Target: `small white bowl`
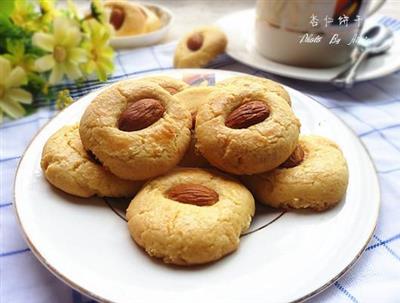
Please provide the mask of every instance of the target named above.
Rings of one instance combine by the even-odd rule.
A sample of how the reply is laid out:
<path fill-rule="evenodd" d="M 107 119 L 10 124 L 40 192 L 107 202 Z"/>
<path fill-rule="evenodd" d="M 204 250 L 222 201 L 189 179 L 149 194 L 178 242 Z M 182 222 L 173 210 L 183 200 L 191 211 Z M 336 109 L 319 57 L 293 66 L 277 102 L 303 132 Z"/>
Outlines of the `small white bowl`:
<path fill-rule="evenodd" d="M 142 4 L 155 13 L 160 18 L 162 25 L 158 30 L 151 32 L 143 34 L 138 35 L 115 37 L 111 38 L 110 42 L 111 46 L 117 49 L 124 48 L 129 48 L 142 47 L 156 44 L 166 36 L 173 22 L 174 18 L 173 14 L 170 10 L 163 6 L 151 4 Z"/>

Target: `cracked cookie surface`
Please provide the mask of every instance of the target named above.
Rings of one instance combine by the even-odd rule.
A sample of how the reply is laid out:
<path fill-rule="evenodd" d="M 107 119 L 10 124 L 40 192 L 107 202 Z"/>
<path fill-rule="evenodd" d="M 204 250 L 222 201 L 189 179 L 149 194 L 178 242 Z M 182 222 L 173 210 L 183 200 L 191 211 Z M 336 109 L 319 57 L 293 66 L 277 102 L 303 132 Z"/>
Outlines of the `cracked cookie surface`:
<path fill-rule="evenodd" d="M 83 147 L 79 135 L 78 124 L 69 126 L 64 126 L 49 138 L 43 149 L 41 164 L 46 179 L 54 186 L 67 193 L 82 197 L 89 197 L 93 195 L 115 197 L 132 197 L 139 189 L 143 182 L 138 182 L 123 180 L 113 175 L 87 153 Z"/>
<path fill-rule="evenodd" d="M 132 237 L 139 246 L 143 247 L 150 256 L 160 258 L 166 263 L 185 265 L 203 264 L 217 260 L 237 249 L 240 235 L 249 227 L 255 210 L 254 199 L 250 192 L 240 183 L 234 179 L 217 172 L 195 168 L 178 168 L 165 175 L 148 182 L 132 201 L 127 210 L 128 227 Z M 218 193 L 218 200 L 215 204 L 208 206 L 200 206 L 178 202 L 169 198 L 166 193 L 174 186 L 182 184 L 194 184 L 206 187 Z"/>
<path fill-rule="evenodd" d="M 163 75 L 156 75 L 154 76 L 150 76 L 141 78 L 141 80 L 151 82 L 157 84 L 166 90 L 172 95 L 178 94 L 179 93 L 185 90 L 190 87 L 186 82 L 167 76 Z"/>
<path fill-rule="evenodd" d="M 95 97 L 82 116 L 79 130 L 84 148 L 92 151 L 101 162 L 114 174 L 124 179 L 133 180 L 143 180 L 163 174 L 178 164 L 188 148 L 190 142 L 191 114 L 183 108 L 172 95 L 158 85 L 150 82 L 133 79 L 123 81 L 108 88 Z M 149 126 L 139 130 L 131 131 L 123 131 L 118 128 L 118 122 L 121 115 L 130 105 L 141 100 L 149 98 L 154 99 L 160 102 L 164 110 L 162 117 Z"/>
<path fill-rule="evenodd" d="M 216 84 L 216 87 L 229 88 L 244 88 L 251 89 L 255 87 L 260 86 L 266 90 L 267 92 L 271 92 L 275 93 L 283 99 L 291 106 L 291 100 L 289 94 L 284 87 L 280 84 L 274 81 L 264 78 L 253 76 L 248 75 L 246 76 L 239 76 L 228 78 L 224 80 L 220 81 Z"/>
<path fill-rule="evenodd" d="M 296 166 L 288 168 L 278 168 L 270 172 L 257 175 L 243 177 L 246 184 L 253 193 L 259 202 L 273 207 L 287 209 L 293 208 L 298 209 L 307 208 L 320 211 L 330 208 L 340 202 L 346 192 L 348 181 L 348 170 L 346 161 L 340 149 L 335 143 L 328 139 L 320 136 L 309 135 L 300 137 L 299 144 L 304 152 L 304 158 L 301 163 Z"/>

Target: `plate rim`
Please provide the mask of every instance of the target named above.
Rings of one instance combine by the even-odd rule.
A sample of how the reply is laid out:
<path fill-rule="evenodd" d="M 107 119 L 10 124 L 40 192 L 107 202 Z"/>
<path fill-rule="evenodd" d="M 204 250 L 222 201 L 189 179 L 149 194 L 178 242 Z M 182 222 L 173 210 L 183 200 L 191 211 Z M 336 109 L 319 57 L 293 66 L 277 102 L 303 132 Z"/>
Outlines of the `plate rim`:
<path fill-rule="evenodd" d="M 77 284 L 58 271 L 55 267 L 50 264 L 35 246 L 30 239 L 23 225 L 18 211 L 16 193 L 16 189 L 17 179 L 20 172 L 20 167 L 27 152 L 35 140 L 48 124 L 49 124 L 68 108 L 68 107 L 61 110 L 44 124 L 38 130 L 29 142 L 22 155 L 18 163 L 14 177 L 13 192 L 13 208 L 21 233 L 29 248 L 35 257 L 47 270 L 61 281 L 73 289 L 92 299 L 102 302 L 118 303 L 102 297 Z M 381 188 L 375 164 L 367 148 L 363 142 L 344 120 L 314 98 L 292 87 L 281 84 L 285 87 L 311 99 L 317 104 L 337 118 L 356 139 L 366 154 L 372 169 L 377 191 L 377 210 L 375 216 L 373 228 L 364 245 L 348 265 L 343 269 L 339 273 L 317 289 L 297 299 L 287 302 L 292 303 L 303 302 L 311 298 L 324 291 L 347 273 L 359 260 L 372 238 L 377 226 L 381 205 Z M 156 72 L 149 72 L 151 73 L 182 73 L 186 72 L 201 73 L 219 72 L 240 75 L 249 75 L 245 73 L 227 70 L 211 69 L 200 69 L 185 68 L 181 69 L 174 69 L 160 70 Z M 73 104 L 78 102 L 83 98 L 112 86 L 118 82 L 109 83 L 92 91 L 76 100 Z M 130 77 L 119 80 L 121 81 L 137 78 L 149 74 L 146 72 L 142 72 Z"/>
<path fill-rule="evenodd" d="M 274 68 L 270 68 L 266 68 L 253 62 L 243 60 L 243 57 L 238 56 L 230 52 L 229 42 L 225 53 L 235 60 L 241 63 L 256 69 L 286 78 L 299 80 L 304 81 L 323 83 L 330 83 L 330 79 L 321 78 L 321 77 L 308 76 L 307 71 L 314 70 L 318 70 L 318 68 L 307 68 L 298 66 L 290 65 L 274 61 L 264 57 L 260 55 L 265 61 L 269 63 L 278 64 L 282 67 L 287 67 L 294 68 L 298 69 L 298 73 L 293 73 L 292 71 L 286 72 L 281 71 L 285 69 Z M 356 83 L 366 81 L 377 79 L 382 77 L 387 76 L 399 70 L 400 70 L 400 63 L 398 66 L 392 65 L 393 67 L 387 72 L 382 71 L 368 76 L 369 73 L 365 74 L 358 74 L 355 79 Z M 255 12 L 255 8 L 251 8 L 234 12 L 220 18 L 215 23 L 221 27 L 222 20 L 236 14 L 243 14 L 243 15 Z M 377 18 L 377 16 L 385 16 L 384 14 L 376 13 L 368 18 Z M 251 42 L 251 38 L 249 37 L 244 41 L 244 46 Z M 333 68 L 343 67 L 343 70 L 346 66 L 346 62 L 344 64 L 332 67 Z M 246 54 L 250 54 L 249 53 L 246 46 L 243 48 L 246 49 Z M 319 70 L 327 70 L 332 68 L 322 68 Z M 400 44 L 400 38 L 398 38 L 399 42 Z M 302 75 L 298 75 L 299 72 Z M 341 71 L 340 69 L 338 73 Z M 256 50 L 253 51 L 257 52 Z"/>

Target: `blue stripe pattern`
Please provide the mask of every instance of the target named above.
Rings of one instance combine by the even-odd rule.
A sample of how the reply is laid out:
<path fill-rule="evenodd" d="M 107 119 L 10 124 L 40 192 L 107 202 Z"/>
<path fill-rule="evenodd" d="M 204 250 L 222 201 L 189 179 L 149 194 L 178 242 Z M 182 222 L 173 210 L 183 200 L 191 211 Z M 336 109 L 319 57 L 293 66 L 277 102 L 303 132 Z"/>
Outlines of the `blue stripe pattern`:
<path fill-rule="evenodd" d="M 335 282 L 334 284 L 340 291 L 341 292 L 351 301 L 355 303 L 359 303 L 359 302 L 354 296 L 350 294 L 348 290 L 343 287 L 339 282 Z"/>
<path fill-rule="evenodd" d="M 0 257 L 7 257 L 16 255 L 21 254 L 27 252 L 31 251 L 30 250 L 29 248 L 24 248 L 26 249 L 17 250 L 8 252 L 0 253 Z"/>
<path fill-rule="evenodd" d="M 0 208 L 11 206 L 13 203 L 3 203 L 5 204 L 0 204 Z"/>
<path fill-rule="evenodd" d="M 390 241 L 382 241 L 378 236 L 374 235 L 373 237 L 378 241 L 380 245 L 384 246 L 385 249 L 394 257 L 399 261 L 400 261 L 400 256 L 391 249 L 387 244 L 392 241 L 397 239 L 393 239 Z"/>

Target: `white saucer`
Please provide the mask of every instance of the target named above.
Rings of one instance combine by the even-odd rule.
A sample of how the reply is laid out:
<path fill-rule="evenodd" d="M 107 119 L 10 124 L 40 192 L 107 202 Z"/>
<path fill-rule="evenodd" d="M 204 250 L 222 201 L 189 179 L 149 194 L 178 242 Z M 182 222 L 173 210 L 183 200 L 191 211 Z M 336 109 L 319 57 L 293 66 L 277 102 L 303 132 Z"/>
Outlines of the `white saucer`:
<path fill-rule="evenodd" d="M 291 66 L 272 61 L 262 56 L 255 50 L 254 43 L 254 31 L 255 9 L 250 9 L 231 14 L 222 18 L 217 21 L 217 25 L 225 32 L 228 37 L 228 41 L 227 54 L 236 60 L 257 69 L 283 76 L 296 79 L 320 82 L 328 82 L 346 67 L 346 65 L 332 68 L 326 68 L 316 69 Z M 395 40 L 393 45 L 387 53 L 370 58 L 363 63 L 358 72 L 356 79 L 358 81 L 363 81 L 378 78 L 389 74 L 400 69 L 400 33 L 398 30 L 395 34 Z M 366 23 L 366 27 L 376 23 L 384 17 L 377 14 L 367 19 Z"/>
<path fill-rule="evenodd" d="M 155 31 L 143 34 L 131 36 L 123 36 L 115 37 L 111 38 L 110 43 L 112 47 L 119 49 L 124 48 L 128 48 L 141 47 L 153 45 L 162 40 L 168 33 L 172 25 L 174 17 L 170 10 L 163 6 L 153 4 L 149 4 L 143 3 L 146 7 L 156 13 L 160 19 L 162 24 L 161 28 Z"/>
<path fill-rule="evenodd" d="M 302 122 L 302 133 L 318 134 L 331 138 L 340 146 L 347 160 L 349 171 L 349 183 L 346 195 L 338 206 L 323 213 L 301 212 L 283 212 L 257 205 L 256 215 L 246 236 L 242 236 L 240 248 L 234 253 L 217 262 L 205 266 L 183 267 L 168 266 L 151 258 L 132 241 L 123 217 L 127 204 L 116 200 L 113 206 L 99 198 L 82 199 L 68 195 L 50 186 L 43 175 L 40 165 L 41 153 L 46 140 L 61 126 L 77 122 L 87 106 L 100 91 L 93 92 L 83 97 L 61 112 L 38 133 L 25 152 L 20 162 L 15 181 L 15 205 L 20 225 L 30 248 L 37 258 L 54 274 L 72 287 L 101 302 L 159 302 L 190 303 L 281 302 L 296 302 L 304 300 L 322 291 L 347 271 L 357 260 L 370 240 L 378 218 L 380 200 L 378 180 L 372 163 L 361 142 L 340 119 L 313 99 L 294 89 L 287 88 L 296 114 Z M 218 81 L 240 74 L 221 70 L 190 70 L 180 69 L 168 71 L 164 74 L 180 79 L 214 78 Z M 116 207 L 122 210 L 122 215 L 117 212 Z"/>

